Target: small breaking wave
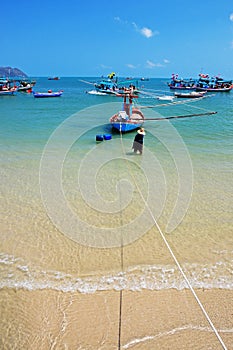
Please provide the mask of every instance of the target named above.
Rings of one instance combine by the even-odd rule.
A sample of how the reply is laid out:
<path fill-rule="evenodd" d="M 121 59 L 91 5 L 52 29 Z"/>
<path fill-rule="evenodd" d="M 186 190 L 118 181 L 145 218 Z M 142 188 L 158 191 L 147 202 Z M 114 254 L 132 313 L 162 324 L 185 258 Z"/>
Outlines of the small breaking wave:
<path fill-rule="evenodd" d="M 174 289 L 181 290 L 189 288 L 175 265 L 142 265 L 131 267 L 124 271 L 102 273 L 97 270 L 96 275 L 86 276 L 77 276 L 60 271 L 48 270 L 42 270 L 37 266 L 29 266 L 22 259 L 6 254 L 0 254 L 0 271 L 1 275 L 0 288 L 4 288 L 23 289 L 32 291 L 37 290 L 50 289 L 65 292 L 77 292 L 89 294 L 99 291 L 108 291 L 113 290 L 117 291 L 124 290 L 133 291 Z M 197 264 L 184 264 L 183 268 L 193 288 L 214 289 L 224 289 L 233 290 L 233 276 L 232 264 L 228 261 L 219 261 L 213 264 L 207 264 L 203 265 Z"/>
<path fill-rule="evenodd" d="M 150 341 L 157 340 L 155 339 L 161 338 L 166 336 L 191 330 L 193 330 L 205 332 L 210 332 L 214 331 L 210 328 L 212 327 L 205 327 L 189 325 L 183 325 L 185 326 L 175 328 L 164 332 L 160 332 L 159 334 L 146 336 L 141 338 L 137 338 L 130 341 L 127 344 L 123 345 L 123 349 L 128 349 L 140 343 L 144 343 Z M 226 330 L 224 329 L 225 330 L 220 330 L 221 333 L 232 333 L 233 331 L 233 329 Z"/>

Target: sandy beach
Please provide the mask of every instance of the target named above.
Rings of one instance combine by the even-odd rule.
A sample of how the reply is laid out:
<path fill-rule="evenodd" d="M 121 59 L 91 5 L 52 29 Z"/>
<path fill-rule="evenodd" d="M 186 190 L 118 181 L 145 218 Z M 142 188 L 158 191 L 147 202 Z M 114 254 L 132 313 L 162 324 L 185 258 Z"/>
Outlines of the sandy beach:
<path fill-rule="evenodd" d="M 12 344 L 17 344 L 17 349 L 37 349 L 43 350 L 56 349 L 96 349 L 132 349 L 136 350 L 169 349 L 178 350 L 182 349 L 197 350 L 203 349 L 214 350 L 222 349 L 222 346 L 210 326 L 193 296 L 189 290 L 142 291 L 138 292 L 122 291 L 122 313 L 120 329 L 120 347 L 119 343 L 119 314 L 120 292 L 115 291 L 105 292 L 97 292 L 92 294 L 66 293 L 48 290 L 43 291 L 8 290 L 4 289 L 0 291 L 1 303 L 1 349 L 16 349 Z M 233 299 L 232 291 L 220 290 L 196 290 L 197 294 L 205 309 L 228 350 L 233 349 Z"/>
<path fill-rule="evenodd" d="M 113 134 L 112 140 L 97 145 L 95 139 L 97 133 L 106 131 L 108 119 L 113 106 L 100 96 L 98 108 L 92 109 L 93 101 L 85 92 L 81 82 L 75 78 L 61 79 L 61 89 L 67 91 L 59 102 L 33 100 L 33 96 L 19 95 L 12 102 L 2 100 L 2 130 L 3 144 L 1 158 L 1 205 L 2 209 L 0 263 L 0 349 L 7 350 L 172 350 L 233 350 L 233 334 L 232 217 L 232 95 L 217 96 L 200 102 L 200 107 L 219 111 L 218 117 L 195 119 L 174 123 L 174 127 L 166 129 L 164 124 L 145 123 L 146 138 L 142 157 L 133 155 L 131 150 L 133 135 L 124 135 L 122 144 L 118 134 Z M 62 125 L 70 109 L 74 111 L 78 107 L 81 111 L 73 117 L 56 145 L 52 144 L 51 157 L 45 167 L 41 167 L 41 161 L 47 140 L 58 126 Z M 175 256 L 191 285 L 195 290 L 220 339 L 215 334 L 187 285 L 173 256 Z M 76 121 L 80 127 L 80 119 L 87 130 L 69 150 L 66 143 L 72 135 L 77 137 Z M 177 227 L 170 233 L 165 230 L 176 207 Z M 153 88 L 162 89 L 166 80 L 153 79 L 148 83 Z M 183 140 L 192 163 L 188 168 L 184 156 Z M 38 84 L 38 91 L 48 85 L 47 78 L 40 78 Z M 182 115 L 187 114 L 186 106 L 181 105 L 176 113 Z M 156 220 L 157 226 L 150 213 L 145 207 L 145 197 Z M 67 151 L 67 155 L 63 165 L 59 157 Z M 174 115 L 173 106 L 163 115 Z M 92 128 L 94 117 L 99 126 Z M 105 105 L 103 115 L 101 101 Z M 170 248 L 165 244 L 164 237 Z"/>

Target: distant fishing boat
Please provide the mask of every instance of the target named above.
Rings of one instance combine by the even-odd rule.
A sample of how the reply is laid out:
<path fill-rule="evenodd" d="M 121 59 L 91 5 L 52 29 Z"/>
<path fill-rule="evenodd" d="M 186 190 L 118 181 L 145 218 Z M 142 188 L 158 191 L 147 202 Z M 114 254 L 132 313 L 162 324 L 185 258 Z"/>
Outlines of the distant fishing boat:
<path fill-rule="evenodd" d="M 196 91 L 218 92 L 228 92 L 233 88 L 232 81 L 233 80 L 225 80 L 219 76 L 211 77 L 207 74 L 200 73 L 196 88 Z"/>
<path fill-rule="evenodd" d="M 48 77 L 48 80 L 57 80 L 61 79 L 57 76 L 53 77 Z"/>
<path fill-rule="evenodd" d="M 124 93 L 128 93 L 132 92 L 134 94 L 139 94 L 139 91 L 137 87 L 137 81 L 128 79 L 120 82 L 119 81 L 117 82 L 110 79 L 103 79 L 99 82 L 94 84 L 96 91 L 108 95 L 114 95 Z"/>
<path fill-rule="evenodd" d="M 123 103 L 122 110 L 115 114 L 110 118 L 110 122 L 113 128 L 119 131 L 120 132 L 124 133 L 132 131 L 141 127 L 144 122 L 144 116 L 142 112 L 137 108 L 132 107 L 133 98 L 137 98 L 139 96 L 128 93 L 122 93 L 124 94 L 120 94 L 116 95 L 119 96 L 123 97 Z"/>
<path fill-rule="evenodd" d="M 110 96 L 116 95 L 120 93 L 128 93 L 132 92 L 134 94 L 139 94 L 138 83 L 138 81 L 134 79 L 128 78 L 122 81 L 119 81 L 117 77 L 115 76 L 115 72 L 113 72 L 109 74 L 107 78 L 102 77 L 102 78 L 99 82 L 93 83 L 87 81 L 81 80 L 82 81 L 86 83 L 94 86 L 95 90 L 99 94 L 95 94 L 93 90 L 89 91 L 87 91 L 88 94 L 97 95 L 103 94 L 106 95 L 112 95 Z"/>
<path fill-rule="evenodd" d="M 48 90 L 48 92 L 33 92 L 34 97 L 37 98 L 44 98 L 59 97 L 62 95 L 63 91 L 61 90 L 57 92 L 53 92 L 52 90 Z"/>
<path fill-rule="evenodd" d="M 178 78 L 178 74 L 172 74 L 171 80 L 168 84 L 168 85 L 170 89 L 185 90 L 195 90 L 196 88 L 196 81 L 191 78 L 189 79 L 185 79 L 181 78 L 181 79 Z"/>
<path fill-rule="evenodd" d="M 32 89 L 33 87 L 36 83 L 36 81 L 24 80 L 20 80 L 18 81 L 19 85 L 17 86 L 17 90 L 21 92 L 32 92 Z"/>
<path fill-rule="evenodd" d="M 213 77 L 211 77 L 207 74 L 201 74 L 203 73 L 199 74 L 199 78 L 195 80 L 191 78 L 189 79 L 178 78 L 178 74 L 172 74 L 171 82 L 167 85 L 171 88 L 169 89 L 184 90 L 193 90 L 199 92 L 199 91 L 216 92 L 225 92 L 229 91 L 233 88 L 232 81 L 233 80 L 224 80 L 220 77 L 219 76 Z"/>
<path fill-rule="evenodd" d="M 17 90 L 17 88 L 13 83 L 11 80 L 7 79 L 0 78 L 0 96 L 13 96 Z"/>

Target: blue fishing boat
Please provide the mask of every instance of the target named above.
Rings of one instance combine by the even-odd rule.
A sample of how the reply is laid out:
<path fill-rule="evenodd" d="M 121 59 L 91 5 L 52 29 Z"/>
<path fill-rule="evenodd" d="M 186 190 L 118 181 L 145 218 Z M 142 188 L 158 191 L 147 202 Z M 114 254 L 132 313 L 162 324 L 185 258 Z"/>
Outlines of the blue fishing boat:
<path fill-rule="evenodd" d="M 198 83 L 197 81 L 196 91 L 218 92 L 229 92 L 233 88 L 232 81 L 233 80 L 225 80 L 219 76 L 211 77 L 207 74 L 204 74 L 200 73 Z"/>
<path fill-rule="evenodd" d="M 52 90 L 48 90 L 48 92 L 33 92 L 34 97 L 37 98 L 44 98 L 59 97 L 62 95 L 63 91 L 59 90 L 61 91 L 56 92 L 52 92 Z"/>
<path fill-rule="evenodd" d="M 110 79 L 103 79 L 99 82 L 94 84 L 96 92 L 103 94 L 107 94 L 114 95 L 117 93 L 118 93 L 118 88 L 116 82 L 115 82 Z"/>
<path fill-rule="evenodd" d="M 48 77 L 48 80 L 59 80 L 61 79 L 57 76 L 53 76 L 55 77 Z"/>
<path fill-rule="evenodd" d="M 123 103 L 122 110 L 115 114 L 110 118 L 110 122 L 113 128 L 122 133 L 124 133 L 132 131 L 139 128 L 143 125 L 144 121 L 144 116 L 142 112 L 137 108 L 132 107 L 133 99 L 139 97 L 130 93 L 122 93 L 124 94 L 120 94 L 116 95 L 119 96 L 123 97 Z"/>
<path fill-rule="evenodd" d="M 170 89 L 183 90 L 195 90 L 196 88 L 196 81 L 191 78 L 189 79 L 185 79 L 181 78 L 181 79 L 178 78 L 178 74 L 172 74 L 171 80 L 168 84 L 168 85 Z"/>
<path fill-rule="evenodd" d="M 128 92 L 128 93 L 132 91 L 134 94 L 138 94 L 139 92 L 138 87 L 137 89 L 136 84 L 134 85 L 135 80 L 128 80 L 116 83 L 108 79 L 102 79 L 99 83 L 95 83 L 94 85 L 97 92 L 99 93 L 111 95 L 115 95 L 121 93 Z"/>
<path fill-rule="evenodd" d="M 103 77 L 100 81 L 93 84 L 95 88 L 95 90 L 88 91 L 89 94 L 114 95 L 121 93 L 128 93 L 132 92 L 133 94 L 137 94 L 139 93 L 138 86 L 138 81 L 134 79 L 130 79 L 128 78 L 122 81 L 121 81 L 116 77 L 115 72 L 113 72 L 109 74 L 107 78 Z"/>

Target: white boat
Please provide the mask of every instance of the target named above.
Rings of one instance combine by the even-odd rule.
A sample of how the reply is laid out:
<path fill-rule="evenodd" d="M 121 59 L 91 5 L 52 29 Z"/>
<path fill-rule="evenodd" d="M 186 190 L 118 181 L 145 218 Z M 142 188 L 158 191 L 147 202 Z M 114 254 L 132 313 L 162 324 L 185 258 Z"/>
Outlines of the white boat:
<path fill-rule="evenodd" d="M 16 90 L 14 89 L 12 90 L 1 90 L 0 92 L 0 96 L 11 96 L 15 94 Z"/>
<path fill-rule="evenodd" d="M 36 81 L 22 80 L 20 81 L 19 82 L 19 86 L 17 88 L 18 91 L 23 92 L 32 92 L 32 89 L 36 83 Z"/>
<path fill-rule="evenodd" d="M 17 88 L 13 83 L 13 81 L 6 79 L 2 79 L 1 77 L 0 82 L 0 96 L 10 96 L 14 95 L 17 90 Z"/>
<path fill-rule="evenodd" d="M 200 98 L 205 96 L 203 95 L 207 92 L 206 91 L 198 92 L 193 91 L 188 93 L 184 93 L 178 92 L 174 93 L 174 96 L 178 98 Z"/>
<path fill-rule="evenodd" d="M 164 96 L 160 96 L 156 98 L 159 100 L 166 101 L 173 101 L 175 97 L 176 96 L 165 95 Z"/>
<path fill-rule="evenodd" d="M 144 116 L 142 112 L 138 108 L 134 108 L 132 105 L 133 98 L 137 98 L 138 96 L 137 95 L 133 95 L 129 93 L 124 93 L 126 94 L 119 94 L 116 96 L 120 96 L 124 97 L 122 110 L 115 114 L 110 118 L 110 122 L 112 125 L 112 127 L 122 133 L 132 131 L 141 127 L 144 122 Z"/>

